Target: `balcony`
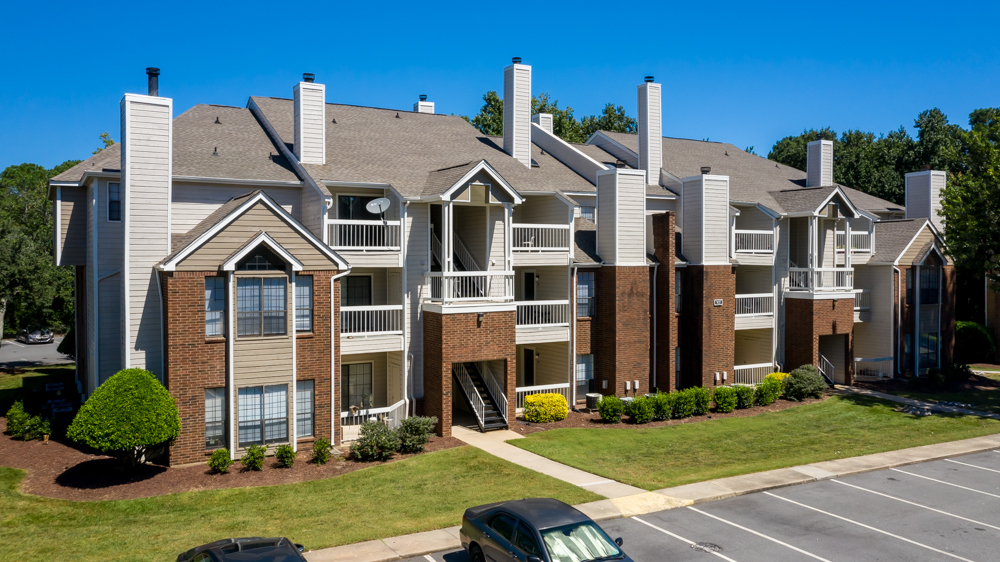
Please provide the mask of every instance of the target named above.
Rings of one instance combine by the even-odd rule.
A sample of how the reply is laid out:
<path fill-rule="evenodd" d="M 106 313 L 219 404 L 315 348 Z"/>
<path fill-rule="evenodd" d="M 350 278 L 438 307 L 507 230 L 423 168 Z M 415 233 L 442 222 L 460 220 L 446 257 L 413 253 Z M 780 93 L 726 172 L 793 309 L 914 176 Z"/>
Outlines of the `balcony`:
<path fill-rule="evenodd" d="M 739 384 L 753 385 L 761 383 L 767 375 L 775 371 L 774 367 L 772 363 L 758 363 L 760 364 L 738 365 L 734 366 L 734 371 L 733 384 Z"/>
<path fill-rule="evenodd" d="M 344 354 L 395 351 L 402 351 L 403 315 L 403 305 L 362 306 L 342 307 L 340 314 L 341 352 Z"/>
<path fill-rule="evenodd" d="M 330 219 L 326 221 L 328 238 L 328 243 L 332 249 L 337 251 L 355 267 L 402 267 L 401 236 L 401 224 L 399 220 L 360 220 Z"/>
<path fill-rule="evenodd" d="M 853 292 L 853 268 L 788 268 L 788 291 L 797 292 Z"/>
<path fill-rule="evenodd" d="M 858 290 L 855 290 L 854 301 L 854 322 L 866 322 L 871 320 L 872 298 L 872 292 L 868 289 L 862 289 Z"/>
<path fill-rule="evenodd" d="M 735 251 L 739 254 L 773 254 L 774 250 L 773 246 L 774 234 L 772 230 L 743 230 L 737 229 L 735 232 Z"/>
<path fill-rule="evenodd" d="M 514 302 L 514 271 L 433 271 L 429 273 L 431 289 L 431 302 L 445 304 L 483 302 Z"/>
<path fill-rule="evenodd" d="M 568 264 L 571 253 L 571 247 L 570 225 L 566 224 L 512 224 L 512 257 L 515 266 L 548 265 L 563 265 Z"/>
<path fill-rule="evenodd" d="M 871 237 L 869 233 L 865 232 L 852 232 L 850 249 L 852 254 L 857 253 L 871 253 Z M 836 251 L 844 254 L 846 245 L 846 235 L 845 231 L 836 231 Z"/>
<path fill-rule="evenodd" d="M 568 383 L 555 384 L 519 387 L 516 388 L 516 410 L 519 414 L 523 410 L 525 398 L 530 395 L 551 393 L 560 394 L 566 399 L 567 404 L 572 404 L 572 399 L 570 386 L 569 382 Z"/>
<path fill-rule="evenodd" d="M 774 295 L 770 293 L 760 293 L 756 294 L 735 294 L 735 301 L 736 329 L 766 329 L 772 327 Z"/>
<path fill-rule="evenodd" d="M 880 358 L 855 358 L 855 363 L 854 378 L 858 380 L 878 380 L 888 378 L 893 378 L 893 357 L 882 357 Z"/>
<path fill-rule="evenodd" d="M 522 301 L 516 303 L 516 344 L 523 344 L 569 341 L 570 335 L 570 322 L 572 318 L 569 300 L 553 300 L 551 301 Z"/>

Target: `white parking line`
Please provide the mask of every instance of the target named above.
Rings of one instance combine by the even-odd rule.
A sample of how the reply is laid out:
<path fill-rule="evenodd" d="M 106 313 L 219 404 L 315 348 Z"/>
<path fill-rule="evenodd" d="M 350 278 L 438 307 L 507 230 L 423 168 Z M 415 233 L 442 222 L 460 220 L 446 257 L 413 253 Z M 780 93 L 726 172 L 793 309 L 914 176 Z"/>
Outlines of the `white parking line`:
<path fill-rule="evenodd" d="M 915 506 L 969 522 L 1000 531 L 1000 527 L 940 510 L 914 502 L 890 495 L 858 486 L 834 479 L 830 481 L 860 490 Z"/>
<path fill-rule="evenodd" d="M 912 540 L 850 519 L 803 504 L 790 499 L 779 496 L 769 492 L 764 492 L 766 495 L 809 509 L 861 527 L 886 535 L 903 541 L 938 553 L 949 557 L 967 562 L 973 562 L 973 561 L 956 555 Z"/>
<path fill-rule="evenodd" d="M 714 515 L 689 506 L 688 509 L 717 520 L 737 528 L 748 532 L 788 548 L 808 556 L 812 558 L 826 562 L 831 562 L 831 561 L 781 541 L 748 528 L 724 519 Z"/>
<path fill-rule="evenodd" d="M 428 562 L 437 562 L 435 559 L 428 554 L 425 554 L 424 557 Z"/>
<path fill-rule="evenodd" d="M 945 461 L 965 466 L 979 469 L 996 473 L 1000 473 L 1000 470 L 993 469 L 979 466 L 971 464 L 961 462 L 949 459 L 944 459 Z"/>
<path fill-rule="evenodd" d="M 966 490 L 1000 499 L 1000 495 L 993 494 L 959 485 L 912 473 L 891 467 L 891 470 L 912 476 L 928 480 Z"/>
<path fill-rule="evenodd" d="M 633 517 L 632 519 L 674 538 L 686 543 L 690 546 L 695 544 L 694 542 L 675 534 L 643 520 L 638 517 Z M 730 562 L 736 562 L 736 561 L 720 553 L 712 551 L 704 551 Z"/>

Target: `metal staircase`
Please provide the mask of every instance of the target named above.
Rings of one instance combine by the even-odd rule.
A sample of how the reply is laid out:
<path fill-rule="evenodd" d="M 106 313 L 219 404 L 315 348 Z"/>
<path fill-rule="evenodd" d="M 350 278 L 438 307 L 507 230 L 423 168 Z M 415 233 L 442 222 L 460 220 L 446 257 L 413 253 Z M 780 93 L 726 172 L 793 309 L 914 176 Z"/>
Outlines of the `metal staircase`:
<path fill-rule="evenodd" d="M 493 375 L 483 363 L 455 363 L 453 367 L 453 376 L 462 395 L 475 414 L 480 430 L 484 432 L 494 429 L 504 429 L 508 428 L 507 419 L 507 401 Z"/>
<path fill-rule="evenodd" d="M 831 362 L 821 354 L 819 354 L 819 362 L 818 369 L 820 373 L 826 380 L 828 385 L 832 388 L 835 384 L 834 380 L 835 372 L 835 368 Z"/>
<path fill-rule="evenodd" d="M 482 269 L 468 250 L 462 241 L 456 234 L 452 238 L 454 243 L 453 256 L 453 263 L 457 271 L 482 271 Z M 444 269 L 443 259 L 441 259 L 442 249 L 442 244 L 436 233 L 432 232 L 432 258 Z"/>

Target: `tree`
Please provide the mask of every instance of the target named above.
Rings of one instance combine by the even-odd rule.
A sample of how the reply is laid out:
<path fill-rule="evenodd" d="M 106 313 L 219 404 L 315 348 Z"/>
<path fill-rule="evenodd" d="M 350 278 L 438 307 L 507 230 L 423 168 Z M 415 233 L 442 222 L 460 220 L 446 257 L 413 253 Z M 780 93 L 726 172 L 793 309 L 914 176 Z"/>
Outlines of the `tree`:
<path fill-rule="evenodd" d="M 585 138 L 589 138 L 592 134 L 600 130 L 615 132 L 634 133 L 637 131 L 637 122 L 634 118 L 628 117 L 621 105 L 616 106 L 612 103 L 607 103 L 604 108 L 600 116 L 587 116 L 581 122 L 581 127 Z"/>
<path fill-rule="evenodd" d="M 146 455 L 151 448 L 169 443 L 178 437 L 181 425 L 178 410 L 174 399 L 152 373 L 142 369 L 125 369 L 113 375 L 96 389 L 90 398 L 83 404 L 67 431 L 68 438 L 115 457 L 131 468 L 146 462 Z"/>
<path fill-rule="evenodd" d="M 472 118 L 465 116 L 460 116 L 485 135 L 492 136 L 503 136 L 503 101 L 498 95 L 496 91 L 491 90 L 483 95 L 484 104 L 477 115 Z"/>
<path fill-rule="evenodd" d="M 835 144 L 835 157 L 837 153 L 836 148 L 837 134 L 827 126 L 818 131 L 815 129 L 805 130 L 801 135 L 785 137 L 775 143 L 767 157 L 769 159 L 794 168 L 805 171 L 807 166 L 806 145 L 821 138 L 825 140 L 832 140 Z"/>
<path fill-rule="evenodd" d="M 584 143 L 587 138 L 583 133 L 580 124 L 574 116 L 574 111 L 571 106 L 560 110 L 557 99 L 550 102 L 550 95 L 546 92 L 532 98 L 532 115 L 543 113 L 550 113 L 553 117 L 553 134 L 567 142 L 576 143 Z"/>
<path fill-rule="evenodd" d="M 105 149 L 115 144 L 115 142 L 107 131 L 98 135 L 103 145 L 102 147 L 98 147 L 92 154 L 96 155 Z"/>

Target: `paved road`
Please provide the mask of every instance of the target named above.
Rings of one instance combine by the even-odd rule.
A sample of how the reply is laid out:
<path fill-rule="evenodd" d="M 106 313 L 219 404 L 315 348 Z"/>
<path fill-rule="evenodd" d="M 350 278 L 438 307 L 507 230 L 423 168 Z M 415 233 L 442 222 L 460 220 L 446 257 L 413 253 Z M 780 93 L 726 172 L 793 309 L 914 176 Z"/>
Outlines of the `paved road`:
<path fill-rule="evenodd" d="M 57 336 L 52 344 L 37 344 L 27 345 L 12 339 L 0 341 L 0 369 L 14 367 L 20 367 L 72 363 L 73 359 L 55 351 L 63 338 Z"/>
<path fill-rule="evenodd" d="M 1000 560 L 1000 450 L 981 453 L 779 489 L 625 519 L 601 523 L 610 536 L 624 538 L 624 550 L 637 562 L 727 561 L 750 562 L 792 561 L 875 561 L 954 560 L 983 562 Z M 469 562 L 466 554 L 459 550 L 410 559 L 414 562 Z M 703 542 L 699 550 L 691 546 Z"/>

